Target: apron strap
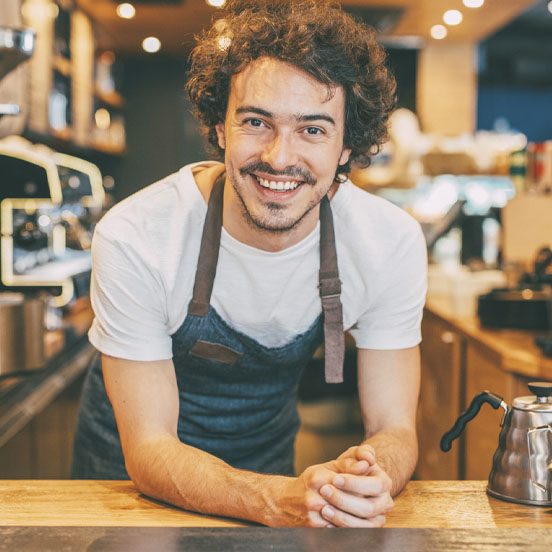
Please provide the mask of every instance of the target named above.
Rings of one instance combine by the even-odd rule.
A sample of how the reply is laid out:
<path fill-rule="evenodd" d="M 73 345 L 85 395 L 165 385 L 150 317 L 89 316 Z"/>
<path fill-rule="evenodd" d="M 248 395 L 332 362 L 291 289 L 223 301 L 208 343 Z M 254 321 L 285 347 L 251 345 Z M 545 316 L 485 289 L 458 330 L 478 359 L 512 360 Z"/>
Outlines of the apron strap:
<path fill-rule="evenodd" d="M 222 172 L 214 182 L 208 202 L 207 212 L 204 224 L 193 291 L 193 295 L 188 307 L 188 314 L 204 317 L 208 314 L 210 302 L 219 254 L 221 230 L 222 226 L 223 196 L 225 177 L 226 173 Z"/>
<path fill-rule="evenodd" d="M 340 300 L 341 288 L 338 269 L 333 219 L 328 197 L 324 196 L 320 204 L 320 260 L 319 287 L 324 319 L 325 361 L 325 379 L 327 383 L 339 383 L 343 382 L 344 342 L 342 304 Z M 225 171 L 214 182 L 208 202 L 207 213 L 204 224 L 192 298 L 188 307 L 188 314 L 204 317 L 208 314 L 218 259 L 222 224 L 223 198 Z"/>
<path fill-rule="evenodd" d="M 332 211 L 328 197 L 324 196 L 320 204 L 320 260 L 319 287 L 324 317 L 325 367 L 325 379 L 327 383 L 343 383 L 343 369 L 345 348 L 344 341 L 343 316 L 342 304 L 340 299 L 341 289 L 341 282 L 339 278 Z"/>

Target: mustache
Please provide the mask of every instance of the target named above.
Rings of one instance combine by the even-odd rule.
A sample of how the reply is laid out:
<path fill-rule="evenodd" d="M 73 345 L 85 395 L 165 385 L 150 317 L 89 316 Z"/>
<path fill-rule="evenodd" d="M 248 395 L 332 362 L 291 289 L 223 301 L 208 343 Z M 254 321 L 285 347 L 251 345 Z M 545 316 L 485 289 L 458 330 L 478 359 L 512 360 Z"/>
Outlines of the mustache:
<path fill-rule="evenodd" d="M 315 185 L 316 180 L 310 171 L 300 168 L 302 167 L 292 166 L 287 167 L 282 171 L 275 171 L 269 164 L 259 160 L 239 169 L 240 174 L 244 176 L 251 173 L 260 172 L 274 176 L 288 176 L 296 178 L 299 178 L 308 184 Z"/>

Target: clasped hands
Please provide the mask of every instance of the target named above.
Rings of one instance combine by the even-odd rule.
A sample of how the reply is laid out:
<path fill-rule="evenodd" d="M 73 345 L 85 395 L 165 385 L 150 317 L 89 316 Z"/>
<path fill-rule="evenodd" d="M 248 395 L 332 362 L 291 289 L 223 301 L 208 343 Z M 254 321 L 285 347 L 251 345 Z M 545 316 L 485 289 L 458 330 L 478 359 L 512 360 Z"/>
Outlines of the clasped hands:
<path fill-rule="evenodd" d="M 308 467 L 296 480 L 304 485 L 307 524 L 316 527 L 381 527 L 385 522 L 385 514 L 393 508 L 393 501 L 391 497 L 391 479 L 383 469 L 377 464 L 374 449 L 368 444 L 350 447 L 335 460 L 322 464 Z"/>

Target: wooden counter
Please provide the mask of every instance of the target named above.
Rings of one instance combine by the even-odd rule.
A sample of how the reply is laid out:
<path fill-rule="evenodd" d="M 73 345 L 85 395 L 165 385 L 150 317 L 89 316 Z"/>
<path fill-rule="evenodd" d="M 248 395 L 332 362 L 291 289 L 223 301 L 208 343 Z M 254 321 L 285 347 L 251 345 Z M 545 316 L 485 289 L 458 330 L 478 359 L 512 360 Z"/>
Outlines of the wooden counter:
<path fill-rule="evenodd" d="M 93 317 L 88 298 L 83 297 L 75 302 L 70 311 L 63 316 L 63 328 L 46 332 L 44 337 L 45 361 L 43 368 L 7 374 L 0 378 L 0 479 L 25 478 L 65 478 L 69 476 L 74 429 L 82 380 L 89 365 L 98 358 L 98 353 L 88 342 L 86 334 Z"/>
<path fill-rule="evenodd" d="M 0 482 L 0 526 L 85 526 L 182 527 L 243 527 L 256 525 L 244 521 L 203 515 L 187 511 L 158 502 L 140 494 L 131 481 L 99 481 L 5 480 Z M 507 528 L 552 528 L 552 508 L 529 506 L 510 503 L 489 497 L 485 492 L 486 481 L 411 481 L 396 499 L 394 509 L 387 517 L 386 528 L 471 528 L 484 529 Z"/>
<path fill-rule="evenodd" d="M 333 530 L 305 528 L 269 528 L 237 520 L 201 515 L 175 508 L 147 498 L 139 493 L 131 482 L 109 481 L 21 481 L 0 481 L 0 551 L 40 552 L 79 551 L 147 552 L 156 551 L 173 552 L 180 551 L 301 552 L 346 551 L 351 550 L 429 552 L 539 552 L 552 549 L 552 509 L 512 504 L 488 497 L 485 492 L 485 481 L 447 482 L 410 482 L 396 501 L 385 528 Z"/>

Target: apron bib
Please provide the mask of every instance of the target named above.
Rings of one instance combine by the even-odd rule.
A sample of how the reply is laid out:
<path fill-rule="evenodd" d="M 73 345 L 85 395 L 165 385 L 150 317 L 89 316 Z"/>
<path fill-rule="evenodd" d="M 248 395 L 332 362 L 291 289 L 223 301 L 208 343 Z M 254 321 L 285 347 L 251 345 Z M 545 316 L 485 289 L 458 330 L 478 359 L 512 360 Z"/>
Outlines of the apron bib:
<path fill-rule="evenodd" d="M 235 330 L 220 317 L 210 302 L 219 254 L 225 173 L 215 180 L 210 197 L 204 225 L 192 299 L 184 322 L 172 336 L 173 359 L 179 391 L 180 408 L 178 423 L 178 436 L 182 442 L 215 455 L 234 467 L 265 473 L 294 475 L 294 442 L 300 424 L 297 409 L 297 388 L 302 371 L 320 345 L 325 342 L 326 382 L 342 382 L 344 347 L 342 312 L 332 216 L 328 198 L 323 197 L 320 210 L 320 292 L 323 312 L 306 331 L 281 347 L 266 347 L 244 334 Z M 99 361 L 88 373 L 82 396 L 74 448 L 73 478 L 128 478 L 113 412 L 104 387 Z"/>

